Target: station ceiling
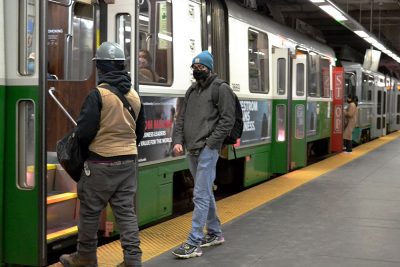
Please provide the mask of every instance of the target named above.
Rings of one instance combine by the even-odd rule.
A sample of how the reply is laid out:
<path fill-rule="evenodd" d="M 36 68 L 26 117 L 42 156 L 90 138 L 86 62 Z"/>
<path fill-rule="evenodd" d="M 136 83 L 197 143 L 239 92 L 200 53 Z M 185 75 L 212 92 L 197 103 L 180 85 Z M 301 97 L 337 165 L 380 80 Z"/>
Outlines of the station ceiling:
<path fill-rule="evenodd" d="M 281 24 L 285 24 L 318 40 L 325 43 L 334 49 L 338 59 L 363 63 L 365 52 L 371 45 L 328 15 L 321 9 L 308 0 L 246 0 L 247 4 L 251 4 L 260 11 L 271 17 Z M 372 32 L 382 44 L 399 56 L 400 56 L 400 0 L 331 0 L 334 4 L 360 24 L 369 32 Z M 400 64 L 382 52 L 380 63 L 379 71 L 391 74 L 400 78 Z"/>

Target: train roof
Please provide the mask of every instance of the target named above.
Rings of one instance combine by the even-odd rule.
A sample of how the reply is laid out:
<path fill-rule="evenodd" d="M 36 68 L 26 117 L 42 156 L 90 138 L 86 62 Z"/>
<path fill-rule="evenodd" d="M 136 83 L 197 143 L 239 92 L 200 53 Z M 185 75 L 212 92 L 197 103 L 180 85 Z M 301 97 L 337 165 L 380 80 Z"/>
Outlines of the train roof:
<path fill-rule="evenodd" d="M 310 49 L 315 52 L 330 56 L 334 58 L 335 54 L 332 48 L 308 37 L 284 25 L 282 25 L 267 17 L 261 15 L 249 9 L 241 7 L 235 0 L 226 0 L 225 2 L 227 6 L 229 16 L 237 19 L 276 35 L 281 36 L 285 38 L 290 39 L 297 43 L 303 47 Z"/>

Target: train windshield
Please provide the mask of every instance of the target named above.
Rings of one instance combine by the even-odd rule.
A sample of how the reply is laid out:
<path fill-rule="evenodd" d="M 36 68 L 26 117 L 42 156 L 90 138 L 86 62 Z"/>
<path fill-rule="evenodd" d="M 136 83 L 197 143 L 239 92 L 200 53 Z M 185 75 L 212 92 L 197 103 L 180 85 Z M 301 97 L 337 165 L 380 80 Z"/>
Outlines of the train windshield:
<path fill-rule="evenodd" d="M 345 75 L 345 90 L 344 94 L 345 96 L 350 95 L 348 94 L 355 95 L 356 93 L 356 74 L 352 72 L 346 72 Z"/>
<path fill-rule="evenodd" d="M 371 75 L 364 73 L 362 75 L 362 88 L 361 97 L 361 101 L 371 101 L 372 99 L 372 94 L 374 87 L 374 77 Z"/>

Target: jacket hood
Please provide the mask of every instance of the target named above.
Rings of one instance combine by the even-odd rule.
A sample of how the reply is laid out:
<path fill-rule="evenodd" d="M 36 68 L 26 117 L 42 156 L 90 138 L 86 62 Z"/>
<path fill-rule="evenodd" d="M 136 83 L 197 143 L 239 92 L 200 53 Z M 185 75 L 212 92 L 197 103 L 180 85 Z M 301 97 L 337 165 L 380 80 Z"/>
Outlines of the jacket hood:
<path fill-rule="evenodd" d="M 130 91 L 132 85 L 131 83 L 131 79 L 127 72 L 128 71 L 122 70 L 124 71 L 111 71 L 104 74 L 100 74 L 98 84 L 105 83 L 107 83 L 117 88 L 121 93 L 125 94 Z"/>

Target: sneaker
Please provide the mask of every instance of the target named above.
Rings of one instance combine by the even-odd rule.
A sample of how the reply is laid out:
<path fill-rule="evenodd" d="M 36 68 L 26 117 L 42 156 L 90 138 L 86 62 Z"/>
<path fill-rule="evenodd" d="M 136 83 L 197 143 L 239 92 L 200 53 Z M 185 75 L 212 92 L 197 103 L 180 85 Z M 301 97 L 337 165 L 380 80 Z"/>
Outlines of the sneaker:
<path fill-rule="evenodd" d="M 217 245 L 219 245 L 225 242 L 224 238 L 221 234 L 221 236 L 218 236 L 214 234 L 206 234 L 201 243 L 200 247 L 207 247 Z"/>
<path fill-rule="evenodd" d="M 202 251 L 200 247 L 192 245 L 187 243 L 183 243 L 179 248 L 175 249 L 172 253 L 173 254 L 177 257 L 186 259 L 194 257 L 199 257 L 202 255 Z"/>
<path fill-rule="evenodd" d="M 79 256 L 77 252 L 73 253 L 68 255 L 69 254 L 66 254 L 62 255 L 59 259 L 63 266 L 68 267 L 96 267 L 98 266 L 97 261 L 96 259 L 89 259 Z"/>

